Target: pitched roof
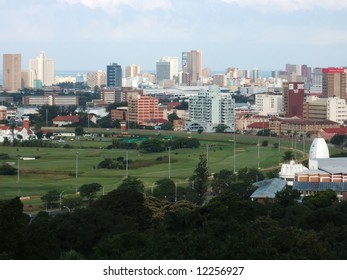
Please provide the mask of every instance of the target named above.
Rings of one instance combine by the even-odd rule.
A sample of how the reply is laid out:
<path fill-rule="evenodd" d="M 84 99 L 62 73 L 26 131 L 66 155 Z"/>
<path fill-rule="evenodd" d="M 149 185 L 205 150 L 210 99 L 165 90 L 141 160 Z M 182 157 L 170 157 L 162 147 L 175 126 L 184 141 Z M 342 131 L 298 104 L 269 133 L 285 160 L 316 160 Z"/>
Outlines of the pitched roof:
<path fill-rule="evenodd" d="M 307 125 L 321 125 L 325 124 L 326 125 L 330 125 L 339 124 L 339 123 L 329 120 L 315 120 L 297 119 L 284 119 L 282 122 L 282 123 L 287 124 Z"/>
<path fill-rule="evenodd" d="M 269 128 L 269 123 L 267 122 L 255 122 L 247 126 L 247 128 L 258 128 L 260 129 L 265 128 Z"/>
<path fill-rule="evenodd" d="M 249 197 L 254 198 L 275 198 L 276 193 L 283 190 L 285 187 L 287 183 L 286 181 L 281 179 L 275 178 L 271 179 L 269 179 L 260 181 L 253 184 L 253 186 L 258 187 L 258 189 Z"/>
<path fill-rule="evenodd" d="M 324 128 L 322 129 L 325 133 L 342 135 L 347 134 L 347 127 L 341 127 L 339 128 Z"/>
<path fill-rule="evenodd" d="M 69 115 L 67 116 L 58 116 L 53 119 L 53 122 L 61 121 L 64 122 L 70 122 L 75 123 L 79 122 L 79 116 L 75 115 Z"/>

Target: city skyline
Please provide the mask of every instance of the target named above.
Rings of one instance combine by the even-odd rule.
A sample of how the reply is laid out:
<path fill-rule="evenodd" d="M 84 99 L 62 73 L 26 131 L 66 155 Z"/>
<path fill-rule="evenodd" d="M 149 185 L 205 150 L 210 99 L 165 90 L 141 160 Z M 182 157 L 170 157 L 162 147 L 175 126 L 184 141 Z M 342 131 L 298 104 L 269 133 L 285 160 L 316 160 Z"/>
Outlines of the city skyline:
<path fill-rule="evenodd" d="M 273 0 L 210 0 L 198 1 L 148 0 L 52 0 L 48 1 L 38 0 L 30 1 L 30 7 L 23 1 L 15 0 L 11 2 L 0 0 L 0 15 L 3 20 L 0 29 L 0 36 L 1 53 L 22 53 L 22 68 L 27 70 L 29 59 L 34 57 L 43 50 L 55 63 L 57 70 L 91 70 L 104 69 L 110 62 L 115 62 L 123 66 L 136 64 L 145 70 L 153 70 L 158 59 L 163 56 L 174 56 L 181 57 L 182 52 L 189 50 L 200 50 L 202 54 L 202 66 L 221 71 L 232 66 L 244 69 L 281 70 L 286 63 L 305 64 L 315 67 L 335 67 L 347 65 L 347 60 L 344 50 L 347 46 L 347 21 L 345 14 L 347 7 L 347 0 L 339 1 L 304 0 L 295 2 L 288 0 L 279 1 Z"/>

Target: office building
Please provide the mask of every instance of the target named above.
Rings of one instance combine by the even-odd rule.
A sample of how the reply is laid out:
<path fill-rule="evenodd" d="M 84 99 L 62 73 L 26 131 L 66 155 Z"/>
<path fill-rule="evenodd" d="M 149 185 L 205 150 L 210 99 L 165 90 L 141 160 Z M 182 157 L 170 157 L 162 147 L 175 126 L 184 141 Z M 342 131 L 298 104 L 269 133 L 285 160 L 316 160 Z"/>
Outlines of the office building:
<path fill-rule="evenodd" d="M 255 111 L 259 113 L 258 114 L 263 116 L 272 115 L 278 115 L 281 113 L 282 109 L 282 95 L 277 95 L 265 93 L 261 93 L 259 94 L 255 94 Z"/>
<path fill-rule="evenodd" d="M 125 69 L 125 78 L 133 78 L 137 77 L 140 73 L 140 66 L 138 66 L 134 64 L 133 64 L 129 66 L 126 66 Z"/>
<path fill-rule="evenodd" d="M 329 120 L 343 124 L 347 119 L 347 109 L 346 100 L 336 97 L 321 98 L 314 96 L 310 96 L 312 97 L 308 97 L 304 105 L 303 112 L 304 118 L 309 120 Z"/>
<path fill-rule="evenodd" d="M 109 65 L 107 65 L 107 87 L 112 88 L 121 87 L 122 85 L 122 70 L 121 66 L 116 63 L 112 63 Z"/>
<path fill-rule="evenodd" d="M 106 86 L 106 72 L 101 70 L 99 70 L 95 72 L 88 72 L 86 75 L 86 80 L 87 86 L 89 86 L 91 88 L 97 87 L 101 88 L 102 86 Z"/>
<path fill-rule="evenodd" d="M 43 51 L 42 51 L 36 59 L 30 59 L 29 62 L 29 82 L 31 87 L 35 88 L 39 88 L 43 86 L 50 86 L 54 84 L 55 77 L 54 72 L 54 61 L 50 59 L 48 59 Z"/>
<path fill-rule="evenodd" d="M 3 89 L 12 92 L 18 91 L 21 87 L 21 54 L 3 54 Z"/>
<path fill-rule="evenodd" d="M 189 99 L 189 117 L 190 121 L 187 124 L 187 129 L 192 131 L 202 129 L 206 132 L 214 132 L 216 127 L 219 125 L 223 125 L 230 131 L 235 131 L 235 101 L 230 94 L 225 94 L 221 92 L 218 86 L 210 86 L 208 90 L 200 90 L 197 95 L 191 96 Z"/>
<path fill-rule="evenodd" d="M 303 107 L 305 88 L 305 84 L 302 82 L 285 82 L 287 83 L 283 83 L 283 102 L 282 113 L 287 117 L 303 117 Z"/>
<path fill-rule="evenodd" d="M 336 97 L 340 98 L 345 99 L 347 98 L 346 89 L 346 74 L 345 69 L 341 68 L 323 68 L 322 71 L 322 79 L 323 97 Z"/>
<path fill-rule="evenodd" d="M 160 60 L 156 62 L 156 68 L 157 82 L 159 83 L 166 80 L 174 80 L 177 76 L 178 78 L 178 59 L 177 57 L 173 57 L 165 56 L 160 59 Z"/>
<path fill-rule="evenodd" d="M 213 84 L 218 86 L 221 87 L 226 87 L 227 85 L 227 76 L 223 74 L 215 74 L 217 75 L 213 75 L 212 78 Z"/>
<path fill-rule="evenodd" d="M 186 53 L 186 67 L 190 77 L 190 85 L 200 85 L 202 80 L 202 55 L 201 51 L 197 50 L 193 50 L 191 51 Z"/>

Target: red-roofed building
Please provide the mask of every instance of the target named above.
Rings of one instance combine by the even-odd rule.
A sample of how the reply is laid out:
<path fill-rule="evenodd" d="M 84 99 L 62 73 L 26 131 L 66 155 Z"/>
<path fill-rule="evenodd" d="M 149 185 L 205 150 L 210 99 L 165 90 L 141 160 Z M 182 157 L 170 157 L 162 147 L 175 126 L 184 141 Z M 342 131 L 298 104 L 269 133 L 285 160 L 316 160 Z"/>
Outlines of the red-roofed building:
<path fill-rule="evenodd" d="M 77 115 L 70 115 L 66 116 L 58 116 L 53 119 L 53 124 L 56 126 L 61 126 L 73 124 L 79 123 L 79 116 Z"/>
<path fill-rule="evenodd" d="M 255 122 L 247 126 L 247 131 L 252 132 L 250 133 L 255 133 L 255 134 L 260 131 L 267 129 L 269 129 L 269 122 Z"/>
<path fill-rule="evenodd" d="M 7 138 L 11 143 L 14 139 L 21 140 L 32 140 L 37 139 L 37 137 L 34 132 L 30 129 L 29 119 L 28 117 L 24 117 L 22 127 L 17 127 L 11 128 L 10 126 L 4 125 L 0 126 L 0 142 L 4 142 L 5 138 Z"/>
<path fill-rule="evenodd" d="M 334 137 L 336 135 L 347 135 L 347 127 L 342 127 L 338 128 L 323 128 L 320 132 L 321 138 L 322 136 L 325 140 L 330 141 L 332 137 Z"/>

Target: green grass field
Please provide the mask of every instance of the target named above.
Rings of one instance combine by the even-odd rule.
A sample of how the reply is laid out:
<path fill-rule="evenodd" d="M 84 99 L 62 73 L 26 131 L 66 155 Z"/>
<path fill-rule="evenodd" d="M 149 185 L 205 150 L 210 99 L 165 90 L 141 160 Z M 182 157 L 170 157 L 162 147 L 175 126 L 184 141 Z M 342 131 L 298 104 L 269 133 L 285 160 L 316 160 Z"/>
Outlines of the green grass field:
<path fill-rule="evenodd" d="M 16 157 L 36 157 L 36 160 L 19 160 L 19 176 L 0 176 L 0 198 L 11 198 L 17 195 L 35 197 L 39 197 L 51 190 L 64 191 L 64 195 L 75 194 L 76 190 L 83 184 L 96 182 L 103 185 L 105 193 L 117 187 L 126 175 L 126 170 L 115 170 L 97 169 L 97 165 L 105 158 L 126 157 L 126 151 L 117 149 L 105 149 L 111 142 L 111 138 L 102 139 L 98 138 L 93 141 L 68 141 L 58 144 L 62 147 L 54 148 L 0 147 L 0 153 L 5 153 L 10 156 L 10 160 L 1 160 L 0 164 L 11 162 L 16 168 L 18 163 Z M 200 140 L 202 146 L 198 149 L 188 149 L 172 150 L 170 154 L 170 165 L 168 160 L 169 152 L 157 153 L 140 153 L 135 150 L 128 150 L 129 159 L 142 167 L 134 168 L 130 164 L 128 174 L 136 177 L 143 181 L 146 187 L 150 188 L 157 179 L 169 177 L 182 186 L 187 185 L 187 180 L 193 173 L 201 154 L 208 154 L 208 166 L 211 173 L 220 171 L 222 169 L 237 170 L 244 167 L 255 168 L 259 167 L 263 170 L 279 167 L 284 151 L 290 149 L 292 144 L 289 140 L 281 139 L 281 148 L 274 148 L 273 144 L 278 142 L 278 138 L 236 135 L 236 144 L 234 148 L 233 135 L 227 134 L 193 134 L 192 136 Z M 296 151 L 298 160 L 304 159 L 302 151 L 305 146 L 297 142 Z M 175 137 L 188 137 L 187 133 L 167 132 L 161 132 L 162 136 L 171 135 Z M 152 131 L 138 130 L 135 134 L 154 136 Z M 261 145 L 263 140 L 268 140 L 270 144 L 266 147 L 258 147 L 258 140 Z M 310 145 L 307 141 L 305 150 L 308 151 Z M 67 143 L 70 148 L 63 148 Z M 160 156 L 164 160 L 157 160 Z"/>

